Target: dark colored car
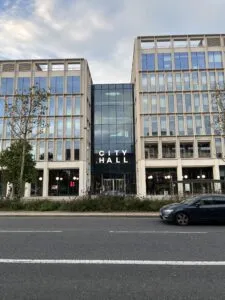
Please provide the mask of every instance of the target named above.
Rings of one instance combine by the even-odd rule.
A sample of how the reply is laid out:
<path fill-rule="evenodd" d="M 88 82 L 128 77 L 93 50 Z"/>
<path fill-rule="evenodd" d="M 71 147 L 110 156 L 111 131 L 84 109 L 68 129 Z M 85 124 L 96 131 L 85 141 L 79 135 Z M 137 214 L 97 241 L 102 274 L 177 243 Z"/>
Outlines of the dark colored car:
<path fill-rule="evenodd" d="M 221 222 L 225 222 L 225 195 L 221 194 L 206 194 L 208 195 L 203 195 L 189 198 L 179 203 L 175 203 L 164 206 L 160 209 L 160 216 L 162 220 L 175 223 L 179 225 L 188 225 L 189 223 L 204 222 L 214 222 L 216 221 Z"/>

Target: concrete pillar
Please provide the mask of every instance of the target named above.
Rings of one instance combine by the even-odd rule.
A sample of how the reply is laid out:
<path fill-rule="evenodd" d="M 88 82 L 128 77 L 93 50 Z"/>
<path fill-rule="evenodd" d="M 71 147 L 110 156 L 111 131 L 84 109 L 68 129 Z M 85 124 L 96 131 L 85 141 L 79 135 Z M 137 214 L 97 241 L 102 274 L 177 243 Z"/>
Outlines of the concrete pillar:
<path fill-rule="evenodd" d="M 26 182 L 25 185 L 24 196 L 25 198 L 29 198 L 31 195 L 31 183 Z"/>
<path fill-rule="evenodd" d="M 44 166 L 43 173 L 43 192 L 42 196 L 44 197 L 48 197 L 48 193 L 49 177 L 49 170 L 47 166 Z"/>
<path fill-rule="evenodd" d="M 220 171 L 219 167 L 218 162 L 219 161 L 215 160 L 215 163 L 213 167 L 213 179 L 216 180 L 220 180 Z M 221 184 L 219 183 L 214 183 L 214 188 L 216 193 L 221 193 Z"/>
<path fill-rule="evenodd" d="M 79 196 L 84 196 L 86 192 L 86 167 L 85 169 L 83 162 L 80 166 L 79 171 Z"/>
<path fill-rule="evenodd" d="M 177 172 L 177 180 L 179 181 L 183 181 L 182 172 L 182 166 L 181 161 L 182 160 L 178 159 Z M 178 195 L 183 195 L 183 183 L 178 183 Z"/>
<path fill-rule="evenodd" d="M 137 195 L 141 197 L 147 196 L 146 195 L 146 175 L 145 164 L 145 160 L 142 160 L 138 162 L 137 167 L 138 168 L 137 171 Z"/>

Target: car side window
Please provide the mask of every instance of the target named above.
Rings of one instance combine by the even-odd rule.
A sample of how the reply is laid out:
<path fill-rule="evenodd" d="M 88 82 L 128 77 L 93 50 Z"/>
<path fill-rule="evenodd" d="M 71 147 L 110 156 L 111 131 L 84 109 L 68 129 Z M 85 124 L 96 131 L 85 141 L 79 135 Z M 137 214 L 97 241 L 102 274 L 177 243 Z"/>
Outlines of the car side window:
<path fill-rule="evenodd" d="M 199 200 L 200 205 L 203 206 L 210 205 L 214 205 L 215 203 L 212 197 L 205 197 L 207 198 L 203 198 Z"/>
<path fill-rule="evenodd" d="M 215 204 L 220 205 L 225 205 L 225 197 L 219 196 L 214 196 L 214 198 Z"/>

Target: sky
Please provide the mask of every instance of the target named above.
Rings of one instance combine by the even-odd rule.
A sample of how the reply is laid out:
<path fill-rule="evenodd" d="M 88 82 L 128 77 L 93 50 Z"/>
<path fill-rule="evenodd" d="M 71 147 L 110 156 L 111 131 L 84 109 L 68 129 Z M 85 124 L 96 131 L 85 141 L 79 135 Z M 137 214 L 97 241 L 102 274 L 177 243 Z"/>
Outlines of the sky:
<path fill-rule="evenodd" d="M 145 35 L 225 33 L 224 13 L 225 9 L 225 0 L 0 0 L 0 59 L 35 59 L 58 58 L 84 58 L 88 60 L 92 76 L 93 83 L 117 83 L 130 82 L 134 39 L 138 36 Z"/>

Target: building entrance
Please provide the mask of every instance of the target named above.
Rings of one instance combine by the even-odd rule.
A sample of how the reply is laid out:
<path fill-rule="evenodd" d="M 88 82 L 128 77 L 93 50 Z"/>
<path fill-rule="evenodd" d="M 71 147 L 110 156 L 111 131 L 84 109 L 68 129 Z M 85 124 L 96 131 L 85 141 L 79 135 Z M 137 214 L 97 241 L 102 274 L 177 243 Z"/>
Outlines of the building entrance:
<path fill-rule="evenodd" d="M 125 192 L 125 180 L 123 179 L 107 178 L 108 179 L 103 179 L 103 192 L 109 194 L 120 194 L 120 193 L 124 194 Z"/>

